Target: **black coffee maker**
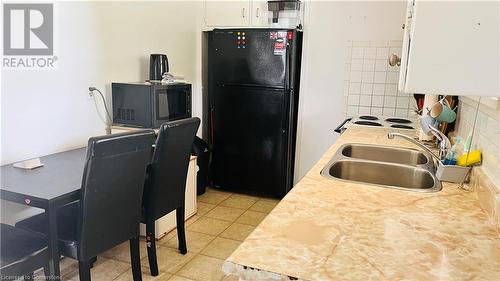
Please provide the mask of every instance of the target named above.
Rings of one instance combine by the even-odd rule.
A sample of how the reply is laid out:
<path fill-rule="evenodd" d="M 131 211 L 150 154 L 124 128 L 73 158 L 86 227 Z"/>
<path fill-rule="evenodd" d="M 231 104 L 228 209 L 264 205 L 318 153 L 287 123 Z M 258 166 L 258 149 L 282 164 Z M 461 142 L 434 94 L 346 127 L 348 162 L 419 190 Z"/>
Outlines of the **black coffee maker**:
<path fill-rule="evenodd" d="M 166 55 L 164 54 L 151 54 L 150 57 L 150 65 L 149 80 L 152 81 L 161 81 L 162 79 L 163 74 L 169 71 L 168 59 Z"/>

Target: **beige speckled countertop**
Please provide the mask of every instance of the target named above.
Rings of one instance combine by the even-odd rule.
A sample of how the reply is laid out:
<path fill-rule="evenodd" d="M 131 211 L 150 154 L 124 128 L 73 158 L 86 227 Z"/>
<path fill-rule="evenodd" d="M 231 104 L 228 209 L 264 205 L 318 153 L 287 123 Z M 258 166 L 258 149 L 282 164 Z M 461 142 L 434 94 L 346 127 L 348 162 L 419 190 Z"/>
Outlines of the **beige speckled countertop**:
<path fill-rule="evenodd" d="M 459 189 L 456 184 L 443 183 L 443 190 L 436 193 L 422 193 L 397 190 L 363 184 L 343 182 L 322 177 L 319 173 L 343 143 L 363 143 L 405 147 L 414 147 L 410 142 L 400 139 L 387 140 L 388 129 L 351 126 L 324 155 L 321 159 L 262 222 L 225 262 L 223 266 L 224 273 L 238 275 L 241 280 L 449 280 L 500 280 L 500 235 L 493 226 L 489 225 L 474 193 Z M 411 130 L 402 132 L 411 135 Z"/>

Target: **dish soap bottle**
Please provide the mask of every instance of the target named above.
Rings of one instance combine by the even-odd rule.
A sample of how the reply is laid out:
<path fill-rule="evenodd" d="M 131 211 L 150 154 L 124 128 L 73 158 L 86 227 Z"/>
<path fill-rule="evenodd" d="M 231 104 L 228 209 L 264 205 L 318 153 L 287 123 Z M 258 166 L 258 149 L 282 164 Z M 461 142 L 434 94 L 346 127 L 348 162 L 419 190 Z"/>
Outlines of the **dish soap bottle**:
<path fill-rule="evenodd" d="M 443 164 L 448 165 L 456 165 L 458 155 L 460 155 L 462 153 L 463 149 L 462 139 L 460 137 L 456 137 L 455 139 L 455 143 L 451 148 L 446 155 L 444 161 L 443 159 Z"/>

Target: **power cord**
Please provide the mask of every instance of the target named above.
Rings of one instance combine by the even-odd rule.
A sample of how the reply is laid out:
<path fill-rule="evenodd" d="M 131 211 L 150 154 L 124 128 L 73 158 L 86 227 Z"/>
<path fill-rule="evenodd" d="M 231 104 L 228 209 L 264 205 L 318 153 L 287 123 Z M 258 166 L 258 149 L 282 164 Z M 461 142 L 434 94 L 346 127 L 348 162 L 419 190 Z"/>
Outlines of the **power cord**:
<path fill-rule="evenodd" d="M 94 91 L 97 91 L 101 97 L 102 100 L 104 105 L 105 111 L 109 121 L 109 125 L 110 124 L 112 123 L 112 119 L 107 107 L 107 105 L 104 97 L 101 91 L 95 87 L 92 87 L 92 86 L 88 88 L 89 90 L 89 95 L 93 97 L 94 95 Z M 95 99 L 94 100 L 95 102 Z"/>

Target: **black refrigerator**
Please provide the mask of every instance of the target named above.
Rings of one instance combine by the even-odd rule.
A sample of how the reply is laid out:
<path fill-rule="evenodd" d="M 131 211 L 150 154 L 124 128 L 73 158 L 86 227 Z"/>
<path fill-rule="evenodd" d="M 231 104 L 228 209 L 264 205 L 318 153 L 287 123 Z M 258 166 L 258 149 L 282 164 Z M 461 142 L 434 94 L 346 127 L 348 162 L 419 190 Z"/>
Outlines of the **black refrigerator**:
<path fill-rule="evenodd" d="M 210 166 L 210 185 L 217 188 L 236 191 L 260 193 L 282 198 L 293 186 L 293 177 L 296 135 L 302 41 L 302 32 L 294 29 L 216 29 L 208 33 L 208 104 L 206 108 L 209 121 L 207 127 L 209 144 L 212 150 Z"/>

